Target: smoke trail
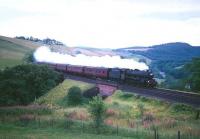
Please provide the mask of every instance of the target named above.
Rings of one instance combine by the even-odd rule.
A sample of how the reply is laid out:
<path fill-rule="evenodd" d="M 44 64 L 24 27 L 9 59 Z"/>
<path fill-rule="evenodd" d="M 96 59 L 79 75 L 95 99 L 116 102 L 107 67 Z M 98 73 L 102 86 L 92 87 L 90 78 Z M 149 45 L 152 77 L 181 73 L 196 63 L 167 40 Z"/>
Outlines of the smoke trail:
<path fill-rule="evenodd" d="M 48 47 L 44 46 L 41 46 L 35 51 L 34 56 L 36 60 L 36 61 L 41 62 L 57 63 L 62 64 L 80 65 L 89 66 L 99 67 L 116 68 L 121 68 L 134 69 L 147 70 L 148 68 L 148 67 L 145 63 L 141 63 L 136 61 L 132 59 L 121 59 L 120 56 L 108 56 L 108 55 L 100 57 L 96 56 L 88 56 L 81 54 L 75 55 L 77 56 L 73 56 L 66 54 L 62 54 L 55 52 L 51 52 L 51 51 Z"/>

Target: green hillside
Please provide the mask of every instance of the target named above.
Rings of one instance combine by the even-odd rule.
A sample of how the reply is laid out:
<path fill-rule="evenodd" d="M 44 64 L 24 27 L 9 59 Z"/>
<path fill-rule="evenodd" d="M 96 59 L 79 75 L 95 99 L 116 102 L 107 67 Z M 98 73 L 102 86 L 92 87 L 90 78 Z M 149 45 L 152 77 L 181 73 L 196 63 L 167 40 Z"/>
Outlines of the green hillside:
<path fill-rule="evenodd" d="M 184 139 L 199 139 L 200 132 L 200 120 L 195 118 L 197 109 L 187 105 L 174 103 L 174 104 L 160 100 L 143 97 L 129 92 L 125 92 L 118 90 L 111 96 L 103 100 L 107 107 L 103 124 L 100 128 L 100 133 L 96 132 L 96 128 L 93 124 L 92 118 L 88 109 L 89 105 L 87 100 L 79 105 L 68 105 L 66 97 L 70 88 L 73 86 L 77 86 L 83 91 L 94 86 L 94 85 L 78 81 L 67 79 L 65 81 L 57 86 L 28 106 L 23 106 L 1 107 L 0 110 L 0 136 L 4 138 L 30 138 L 34 139 L 41 138 L 69 138 L 76 139 L 81 138 L 86 139 L 95 138 L 93 139 L 106 138 L 110 139 L 117 138 L 124 139 L 128 137 L 135 139 L 147 139 L 154 138 L 154 129 L 158 130 L 160 139 L 177 139 L 177 131 L 181 131 L 181 137 Z"/>
<path fill-rule="evenodd" d="M 25 54 L 34 50 L 39 47 L 39 44 L 34 43 L 29 41 L 22 40 L 0 36 L 0 68 L 3 68 L 7 66 L 13 66 L 22 63 L 23 58 L 25 55 Z"/>
<path fill-rule="evenodd" d="M 67 95 L 69 90 L 72 86 L 76 86 L 80 88 L 83 91 L 93 87 L 93 86 L 94 85 L 90 84 L 84 82 L 71 80 L 69 79 L 67 80 L 66 80 L 50 91 L 46 94 L 35 101 L 36 103 L 49 105 L 61 107 L 64 107 L 68 104 L 65 101 L 67 100 L 65 99 Z"/>

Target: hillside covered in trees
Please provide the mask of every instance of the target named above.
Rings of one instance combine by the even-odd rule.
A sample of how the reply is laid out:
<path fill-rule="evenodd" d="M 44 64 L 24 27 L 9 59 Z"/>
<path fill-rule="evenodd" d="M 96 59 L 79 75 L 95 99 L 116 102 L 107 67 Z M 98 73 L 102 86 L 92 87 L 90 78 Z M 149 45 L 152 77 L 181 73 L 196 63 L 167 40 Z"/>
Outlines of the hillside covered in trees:
<path fill-rule="evenodd" d="M 155 45 L 147 47 L 131 47 L 114 50 L 119 54 L 128 55 L 128 57 L 131 57 L 140 56 L 140 61 L 148 64 L 150 68 L 153 72 L 156 78 L 161 79 L 162 79 L 162 83 L 159 85 L 162 87 L 175 89 L 188 90 L 192 89 L 193 90 L 190 86 L 191 82 L 186 83 L 185 80 L 190 77 L 187 77 L 193 73 L 185 68 L 185 64 L 186 65 L 192 62 L 193 62 L 192 59 L 200 57 L 200 47 L 196 46 L 191 46 L 190 44 L 186 43 L 178 42 L 174 42 L 176 43 L 169 43 L 157 45 Z"/>

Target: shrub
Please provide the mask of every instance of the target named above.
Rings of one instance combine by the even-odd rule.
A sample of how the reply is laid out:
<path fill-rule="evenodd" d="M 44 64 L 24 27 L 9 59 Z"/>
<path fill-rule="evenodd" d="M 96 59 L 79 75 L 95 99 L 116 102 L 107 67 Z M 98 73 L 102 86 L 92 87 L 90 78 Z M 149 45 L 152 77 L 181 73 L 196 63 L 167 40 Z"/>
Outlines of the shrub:
<path fill-rule="evenodd" d="M 140 112 L 140 117 L 143 117 L 144 113 L 145 108 L 144 110 L 144 104 L 143 103 L 139 103 L 137 106 Z"/>
<path fill-rule="evenodd" d="M 99 95 L 95 97 L 94 97 L 92 101 L 89 102 L 89 111 L 91 114 L 94 120 L 96 128 L 98 129 L 102 124 L 103 122 L 106 110 L 106 108 L 105 104 L 100 96 Z"/>
<path fill-rule="evenodd" d="M 99 93 L 99 88 L 98 87 L 95 87 L 91 88 L 83 92 L 83 96 L 87 98 L 92 98 L 98 95 Z"/>
<path fill-rule="evenodd" d="M 113 109 L 110 108 L 106 110 L 106 116 L 119 116 L 119 112 Z"/>
<path fill-rule="evenodd" d="M 185 104 L 177 103 L 172 105 L 172 110 L 176 112 L 194 112 L 195 111 L 194 108 L 191 108 L 193 107 Z"/>
<path fill-rule="evenodd" d="M 77 105 L 81 103 L 82 102 L 82 98 L 81 89 L 78 87 L 74 86 L 70 88 L 67 96 L 67 100 L 69 105 Z"/>
<path fill-rule="evenodd" d="M 143 102 L 147 102 L 151 101 L 151 100 L 145 97 L 140 97 L 140 100 Z"/>

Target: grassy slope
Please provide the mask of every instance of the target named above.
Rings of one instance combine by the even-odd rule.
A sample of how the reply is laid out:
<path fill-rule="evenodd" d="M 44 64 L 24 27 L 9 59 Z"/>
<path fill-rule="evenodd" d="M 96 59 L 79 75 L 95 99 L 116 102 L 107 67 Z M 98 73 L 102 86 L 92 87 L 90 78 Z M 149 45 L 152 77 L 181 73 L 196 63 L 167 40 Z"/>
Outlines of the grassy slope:
<path fill-rule="evenodd" d="M 91 84 L 86 83 L 78 81 L 76 81 L 68 79 L 69 80 L 66 80 L 62 83 L 50 91 L 45 95 L 36 100 L 36 103 L 43 104 L 44 104 L 60 107 L 66 107 L 67 105 L 66 100 L 67 102 L 66 98 L 69 88 L 73 86 L 77 86 L 83 91 L 92 87 L 94 86 Z"/>
<path fill-rule="evenodd" d="M 21 40 L 13 38 L 6 37 L 2 36 L 0 36 L 0 68 L 3 68 L 7 66 L 13 66 L 22 63 L 22 60 L 26 53 L 30 52 L 34 50 L 39 47 L 39 44 L 33 43 L 29 41 Z"/>
<path fill-rule="evenodd" d="M 131 94 L 126 91 L 127 95 L 119 90 L 112 96 L 108 97 L 105 101 L 108 106 L 109 112 L 107 114 L 105 122 L 109 125 L 122 127 L 127 128 L 138 128 L 145 131 L 147 125 L 147 129 L 155 125 L 161 130 L 169 134 L 177 134 L 177 129 L 187 133 L 189 129 L 193 132 L 200 131 L 200 127 L 198 125 L 200 122 L 199 120 L 194 120 L 195 114 L 195 109 L 189 106 L 185 106 L 180 104 L 173 104 L 155 99 L 151 99 Z M 65 96 L 66 98 L 67 92 L 70 87 L 75 85 L 79 86 L 83 90 L 90 87 L 93 85 L 82 82 L 79 82 L 71 80 L 65 80 L 64 82 L 52 90 L 47 94 L 35 101 L 38 103 L 42 103 L 55 106 L 58 106 L 55 112 L 53 117 L 64 117 L 68 114 L 73 113 L 73 117 L 70 117 L 76 120 L 90 120 L 91 118 L 87 110 L 87 104 L 78 106 L 72 107 L 67 106 Z M 156 120 L 152 121 L 154 122 L 149 122 L 145 125 L 141 122 L 140 111 L 138 108 L 138 104 L 142 104 L 144 107 L 144 118 L 149 116 Z M 83 117 L 83 119 L 80 118 Z"/>

